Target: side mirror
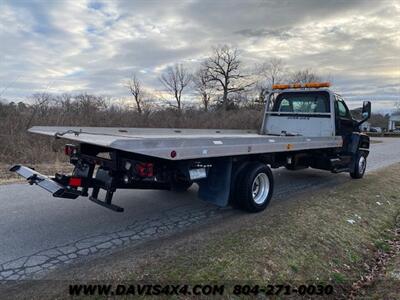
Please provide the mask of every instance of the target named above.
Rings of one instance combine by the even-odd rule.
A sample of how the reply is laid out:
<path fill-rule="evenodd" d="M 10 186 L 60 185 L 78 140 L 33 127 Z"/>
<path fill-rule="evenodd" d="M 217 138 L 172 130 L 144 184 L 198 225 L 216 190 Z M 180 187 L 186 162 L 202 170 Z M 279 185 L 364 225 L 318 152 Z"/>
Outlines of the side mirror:
<path fill-rule="evenodd" d="M 371 102 L 369 101 L 364 101 L 363 104 L 362 111 L 363 121 L 365 121 L 370 118 L 371 114 Z"/>
<path fill-rule="evenodd" d="M 369 101 L 364 101 L 363 104 L 362 111 L 362 115 L 363 119 L 357 123 L 356 122 L 356 127 L 359 128 L 359 126 L 369 119 L 371 115 L 371 102 Z"/>

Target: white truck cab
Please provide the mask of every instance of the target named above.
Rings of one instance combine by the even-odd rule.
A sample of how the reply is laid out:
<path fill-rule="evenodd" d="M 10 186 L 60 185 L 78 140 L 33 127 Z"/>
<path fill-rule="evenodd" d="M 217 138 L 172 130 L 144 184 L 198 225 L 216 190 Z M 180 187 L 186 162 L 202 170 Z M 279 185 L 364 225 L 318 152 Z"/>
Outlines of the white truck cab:
<path fill-rule="evenodd" d="M 328 89 L 330 83 L 314 83 L 302 85 L 297 84 L 291 85 L 274 85 L 273 90 L 269 95 L 265 109 L 265 113 L 262 128 L 261 130 L 262 134 L 271 134 L 296 135 L 314 137 L 343 136 L 359 130 L 358 128 L 361 122 L 354 120 L 351 115 L 350 111 L 342 97 Z M 366 102 L 365 112 L 368 119 L 370 112 L 370 103 Z"/>

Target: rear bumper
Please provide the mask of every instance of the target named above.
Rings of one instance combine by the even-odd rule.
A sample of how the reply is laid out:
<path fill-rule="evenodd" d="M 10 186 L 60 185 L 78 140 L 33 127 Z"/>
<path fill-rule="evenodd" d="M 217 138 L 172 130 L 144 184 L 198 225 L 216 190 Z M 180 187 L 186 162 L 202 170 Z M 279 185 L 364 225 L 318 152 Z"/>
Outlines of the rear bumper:
<path fill-rule="evenodd" d="M 39 186 L 49 192 L 55 197 L 64 198 L 75 199 L 81 195 L 81 191 L 63 185 L 57 182 L 51 178 L 39 173 L 32 169 L 28 167 L 19 165 L 16 165 L 9 169 L 10 171 L 15 172 L 21 176 L 27 179 L 28 183 L 32 185 L 34 184 Z"/>

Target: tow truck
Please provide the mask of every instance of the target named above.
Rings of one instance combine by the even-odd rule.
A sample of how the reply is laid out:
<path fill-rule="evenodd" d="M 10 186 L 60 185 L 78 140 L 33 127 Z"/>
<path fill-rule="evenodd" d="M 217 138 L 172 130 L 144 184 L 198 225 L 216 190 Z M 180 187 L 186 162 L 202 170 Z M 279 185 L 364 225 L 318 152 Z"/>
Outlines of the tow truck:
<path fill-rule="evenodd" d="M 326 82 L 314 82 L 303 84 L 278 84 L 273 86 L 266 100 L 263 120 L 259 131 L 249 130 L 174 129 L 81 127 L 69 127 L 37 126 L 30 128 L 28 132 L 69 140 L 69 144 L 65 145 L 65 153 L 75 167 L 71 175 L 57 174 L 53 177 L 43 175 L 31 168 L 21 165 L 14 165 L 10 170 L 24 177 L 31 185 L 35 184 L 48 191 L 55 197 L 75 199 L 80 196 L 88 196 L 91 201 L 117 212 L 122 212 L 123 208 L 112 202 L 113 196 L 117 189 L 155 189 L 185 191 L 195 183 L 199 186 L 198 191 L 199 197 L 218 206 L 231 206 L 251 212 L 259 212 L 265 209 L 273 196 L 274 182 L 271 168 L 285 167 L 292 171 L 311 167 L 337 173 L 348 172 L 353 179 L 362 178 L 365 172 L 370 143 L 369 137 L 359 131 L 359 126 L 371 116 L 371 102 L 364 101 L 362 110 L 363 120 L 354 120 L 342 97 L 329 89 L 330 84 Z M 105 190 L 105 196 L 100 199 L 99 194 L 100 190 Z"/>

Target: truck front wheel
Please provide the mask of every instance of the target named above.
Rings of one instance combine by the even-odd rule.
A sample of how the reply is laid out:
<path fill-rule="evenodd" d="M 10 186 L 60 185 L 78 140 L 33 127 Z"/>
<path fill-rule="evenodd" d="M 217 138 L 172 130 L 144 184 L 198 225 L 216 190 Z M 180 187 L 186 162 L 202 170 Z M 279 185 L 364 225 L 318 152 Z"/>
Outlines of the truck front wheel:
<path fill-rule="evenodd" d="M 350 170 L 350 176 L 354 179 L 359 179 L 363 177 L 366 169 L 367 159 L 367 157 L 365 153 L 361 152 L 357 152 L 354 157 L 354 162 L 353 167 L 351 172 Z"/>
<path fill-rule="evenodd" d="M 273 184 L 274 184 L 272 172 L 268 166 L 259 162 L 255 162 L 248 165 L 239 175 L 236 181 L 236 192 L 234 196 L 234 201 L 236 206 L 249 212 L 259 212 L 265 209 L 268 205 L 273 193 Z"/>

